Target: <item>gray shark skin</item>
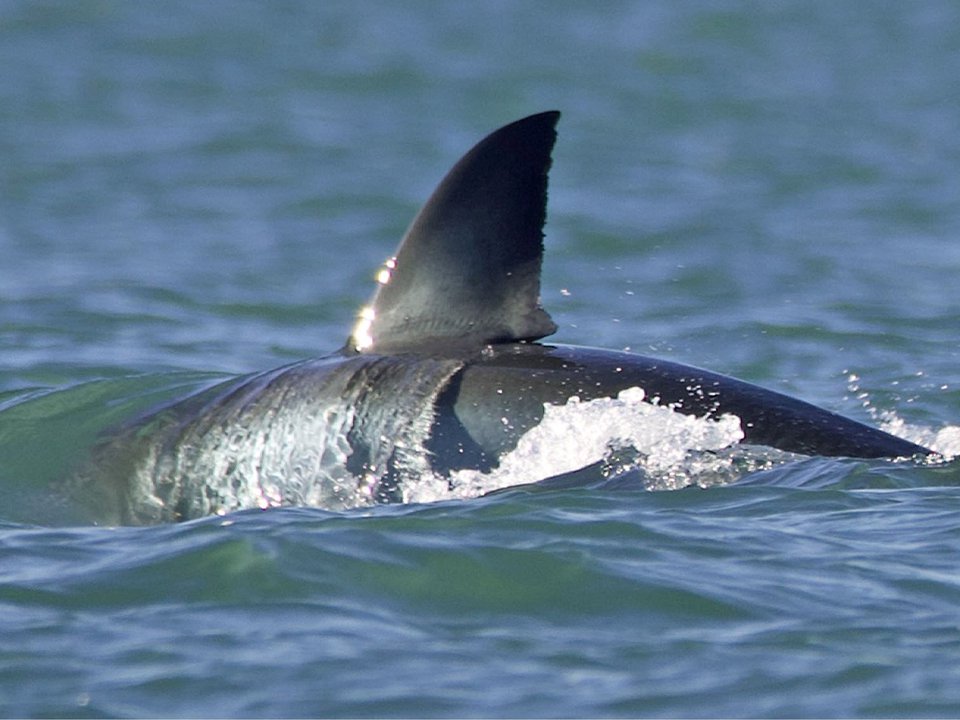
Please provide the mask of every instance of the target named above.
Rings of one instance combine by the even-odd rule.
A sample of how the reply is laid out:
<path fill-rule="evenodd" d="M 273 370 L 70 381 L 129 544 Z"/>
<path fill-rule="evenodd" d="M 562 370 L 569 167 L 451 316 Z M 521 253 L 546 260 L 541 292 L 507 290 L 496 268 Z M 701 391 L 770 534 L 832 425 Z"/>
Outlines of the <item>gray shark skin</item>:
<path fill-rule="evenodd" d="M 544 112 L 512 123 L 487 136 L 454 166 L 413 221 L 395 255 L 379 272 L 377 292 L 361 314 L 345 346 L 329 355 L 225 382 L 157 409 L 117 430 L 94 450 L 91 463 L 69 482 L 69 494 L 86 508 L 92 523 L 143 524 L 178 521 L 253 507 L 307 505 L 334 510 L 402 499 L 404 482 L 425 473 L 445 474 L 463 467 L 488 472 L 544 415 L 544 405 L 615 396 L 628 387 L 642 387 L 646 398 L 685 414 L 712 417 L 730 413 L 740 417 L 745 443 L 810 455 L 889 458 L 929 455 L 930 450 L 788 396 L 709 371 L 625 352 L 538 343 L 557 328 L 539 302 L 548 173 L 559 112 Z"/>

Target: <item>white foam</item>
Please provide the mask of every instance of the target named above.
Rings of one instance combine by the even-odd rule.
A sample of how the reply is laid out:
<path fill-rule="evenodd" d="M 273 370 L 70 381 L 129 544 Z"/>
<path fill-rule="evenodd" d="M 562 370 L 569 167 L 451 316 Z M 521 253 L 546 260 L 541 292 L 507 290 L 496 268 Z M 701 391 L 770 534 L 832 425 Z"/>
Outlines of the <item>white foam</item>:
<path fill-rule="evenodd" d="M 960 456 L 960 426 L 950 425 L 937 429 L 907 423 L 892 410 L 881 410 L 874 405 L 870 393 L 862 390 L 859 384 L 860 378 L 854 373 L 849 373 L 847 379 L 849 392 L 853 393 L 883 431 L 935 451 L 948 461 Z"/>
<path fill-rule="evenodd" d="M 711 454 L 716 451 L 736 445 L 743 437 L 739 419 L 731 414 L 715 418 L 701 418 L 681 414 L 667 407 L 644 401 L 644 390 L 635 387 L 621 391 L 617 398 L 602 398 L 584 402 L 574 395 L 562 406 L 545 404 L 543 420 L 520 438 L 515 449 L 502 458 L 498 467 L 487 473 L 471 470 L 455 471 L 449 478 L 425 477 L 405 484 L 405 501 L 426 502 L 449 498 L 468 498 L 506 487 L 535 482 L 580 469 L 611 458 L 627 449 L 633 465 L 642 468 L 656 486 L 665 488 L 689 484 L 699 474 L 715 474 L 731 461 Z"/>
<path fill-rule="evenodd" d="M 960 456 L 960 426 L 950 425 L 937 429 L 907 423 L 892 411 L 884 411 L 878 415 L 881 422 L 881 429 L 887 432 L 933 450 L 949 461 Z"/>

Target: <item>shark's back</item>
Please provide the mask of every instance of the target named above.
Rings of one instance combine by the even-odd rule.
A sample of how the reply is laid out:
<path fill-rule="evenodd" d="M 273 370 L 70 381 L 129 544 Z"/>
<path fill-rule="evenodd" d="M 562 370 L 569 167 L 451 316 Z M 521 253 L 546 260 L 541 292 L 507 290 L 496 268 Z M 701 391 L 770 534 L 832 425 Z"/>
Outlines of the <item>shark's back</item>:
<path fill-rule="evenodd" d="M 725 412 L 740 417 L 744 438 L 791 452 L 876 457 L 927 454 L 929 450 L 784 395 L 717 374 L 669 362 L 606 350 L 542 345 L 536 342 L 557 330 L 539 299 L 548 175 L 559 113 L 545 112 L 511 123 L 484 138 L 453 167 L 415 218 L 396 251 L 377 276 L 378 286 L 343 348 L 331 355 L 231 381 L 164 408 L 107 438 L 95 451 L 93 463 L 68 485 L 104 522 L 137 523 L 172 521 L 245 508 L 295 504 L 337 509 L 403 498 L 404 483 L 420 475 L 445 473 L 456 467 L 489 469 L 543 418 L 545 405 L 563 405 L 573 398 L 603 398 L 637 385 L 651 399 L 679 412 L 709 419 Z"/>

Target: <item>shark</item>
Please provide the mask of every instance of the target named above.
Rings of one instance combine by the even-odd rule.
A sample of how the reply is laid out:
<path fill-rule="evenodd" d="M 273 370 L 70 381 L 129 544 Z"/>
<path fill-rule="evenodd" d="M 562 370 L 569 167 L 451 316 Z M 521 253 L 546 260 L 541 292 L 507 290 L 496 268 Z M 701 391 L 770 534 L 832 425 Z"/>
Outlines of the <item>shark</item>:
<path fill-rule="evenodd" d="M 94 523 L 137 525 L 181 521 L 257 507 L 304 505 L 335 510 L 405 500 L 404 487 L 427 472 L 442 477 L 466 468 L 488 473 L 543 419 L 548 407 L 614 397 L 632 388 L 642 388 L 644 400 L 678 413 L 706 418 L 737 417 L 745 443 L 803 455 L 861 458 L 910 458 L 931 455 L 930 449 L 787 395 L 711 371 L 629 352 L 545 342 L 558 328 L 540 301 L 548 180 L 559 112 L 549 110 L 507 124 L 482 139 L 452 167 L 414 218 L 393 256 L 377 271 L 375 293 L 359 313 L 344 346 L 328 354 L 218 383 L 156 407 L 116 428 L 95 447 L 86 466 L 67 483 L 70 497 L 83 505 Z"/>

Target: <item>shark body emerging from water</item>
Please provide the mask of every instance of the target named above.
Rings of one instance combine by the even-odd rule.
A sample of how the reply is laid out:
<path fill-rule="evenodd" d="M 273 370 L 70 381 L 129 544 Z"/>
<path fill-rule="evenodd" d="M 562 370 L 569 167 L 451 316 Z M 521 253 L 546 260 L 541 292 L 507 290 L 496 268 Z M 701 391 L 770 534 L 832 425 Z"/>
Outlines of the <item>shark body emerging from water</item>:
<path fill-rule="evenodd" d="M 343 347 L 332 354 L 222 383 L 160 408 L 116 431 L 96 449 L 90 466 L 70 483 L 71 494 L 87 507 L 92 521 L 105 524 L 144 524 L 184 520 L 251 507 L 310 505 L 332 509 L 403 500 L 405 483 L 427 472 L 441 476 L 464 468 L 488 472 L 544 417 L 545 406 L 615 397 L 627 388 L 642 387 L 647 399 L 680 413 L 710 418 L 731 414 L 740 419 L 744 443 L 809 455 L 890 458 L 930 454 L 928 449 L 782 394 L 709 371 L 625 352 L 542 343 L 557 327 L 539 303 L 548 174 L 559 112 L 545 112 L 508 124 L 482 140 L 453 167 L 412 222 L 397 251 L 379 272 L 377 289 Z"/>

